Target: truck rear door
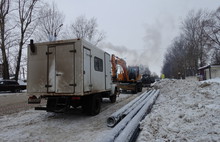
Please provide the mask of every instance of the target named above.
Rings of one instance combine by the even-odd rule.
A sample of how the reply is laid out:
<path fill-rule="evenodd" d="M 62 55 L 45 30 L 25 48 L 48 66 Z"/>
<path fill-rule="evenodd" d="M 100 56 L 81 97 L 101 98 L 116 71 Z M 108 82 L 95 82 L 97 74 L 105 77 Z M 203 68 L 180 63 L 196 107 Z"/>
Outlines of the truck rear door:
<path fill-rule="evenodd" d="M 74 44 L 70 44 L 68 45 L 62 45 L 52 46 L 48 47 L 48 53 L 47 51 L 48 59 L 48 68 L 47 66 L 48 74 L 48 81 L 47 85 L 48 89 L 48 92 L 61 93 L 74 93 L 75 91 L 75 78 L 74 80 L 75 74 L 75 68 L 74 70 L 75 64 L 75 49 Z"/>

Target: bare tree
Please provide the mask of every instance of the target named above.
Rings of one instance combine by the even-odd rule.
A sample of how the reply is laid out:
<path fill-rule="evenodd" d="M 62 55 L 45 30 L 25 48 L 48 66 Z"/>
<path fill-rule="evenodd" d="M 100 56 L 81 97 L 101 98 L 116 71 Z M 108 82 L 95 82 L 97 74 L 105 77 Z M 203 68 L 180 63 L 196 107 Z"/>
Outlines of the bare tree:
<path fill-rule="evenodd" d="M 38 31 L 36 36 L 38 37 L 38 41 L 51 41 L 56 40 L 60 32 L 64 22 L 64 14 L 61 13 L 58 9 L 55 3 L 52 3 L 52 5 L 50 5 L 46 3 L 41 9 L 39 15 L 40 17 L 38 27 Z"/>
<path fill-rule="evenodd" d="M 208 18 L 204 20 L 203 21 L 204 25 L 206 25 L 204 29 L 204 31 L 210 40 L 210 47 L 211 47 L 210 49 L 214 50 L 211 60 L 211 63 L 214 64 L 220 64 L 220 6 L 218 9 L 212 12 L 210 12 L 210 14 L 209 18 Z"/>
<path fill-rule="evenodd" d="M 220 50 L 215 49 L 215 51 L 212 56 L 211 61 L 212 64 L 215 64 L 220 65 Z"/>
<path fill-rule="evenodd" d="M 214 28 L 212 33 L 214 37 L 215 41 L 218 45 L 218 49 L 220 49 L 220 7 L 219 7 L 214 14 L 215 24 L 215 28 Z"/>
<path fill-rule="evenodd" d="M 212 64 L 219 64 L 220 62 L 219 44 L 220 32 L 220 7 L 213 13 L 202 10 L 196 11 L 191 11 L 184 20 L 182 24 L 182 35 L 181 35 L 175 39 L 171 46 L 168 50 L 165 56 L 163 65 L 162 69 L 162 73 L 164 73 L 166 77 L 177 77 L 180 75 L 191 76 L 196 74 L 198 67 L 206 65 L 208 55 L 210 55 L 214 48 L 215 50 L 212 56 Z"/>
<path fill-rule="evenodd" d="M 215 48 L 220 49 L 220 7 L 215 11 L 210 13 L 210 14 L 209 18 L 203 20 L 203 24 L 205 25 L 204 31 L 211 41 L 215 43 L 217 45 L 213 47 L 217 47 Z"/>
<path fill-rule="evenodd" d="M 182 25 L 182 34 L 174 40 L 165 57 L 164 65 L 163 68 L 163 72 L 166 76 L 171 77 L 179 78 L 181 75 L 182 77 L 189 76 L 194 76 L 197 72 L 198 67 L 200 66 L 204 66 L 206 62 L 207 58 L 207 52 L 206 50 L 209 40 L 203 30 L 205 26 L 202 21 L 207 17 L 205 16 L 207 16 L 205 11 L 200 10 L 197 12 L 191 11 L 183 22 Z"/>
<path fill-rule="evenodd" d="M 91 42 L 96 45 L 105 38 L 105 36 L 104 32 L 100 32 L 97 28 L 98 28 L 97 20 L 94 18 L 89 19 L 88 21 L 85 16 L 81 16 L 77 18 L 76 19 L 73 23 L 72 23 L 70 27 L 71 27 L 71 30 L 73 34 L 76 38 L 80 38 L 85 39 Z"/>
<path fill-rule="evenodd" d="M 188 43 L 187 45 L 192 54 L 192 55 L 188 57 L 193 59 L 192 65 L 195 69 L 195 72 L 199 66 L 204 66 L 206 63 L 207 54 L 206 50 L 208 46 L 209 40 L 209 39 L 204 31 L 205 26 L 206 26 L 203 21 L 208 16 L 207 12 L 203 10 L 199 10 L 198 12 L 191 11 L 185 20 L 184 19 L 182 30 L 183 28 L 183 32 Z"/>
<path fill-rule="evenodd" d="M 169 53 L 166 53 L 163 61 L 162 71 L 161 71 L 166 77 L 167 78 L 172 78 L 173 73 L 172 72 L 172 60 L 169 55 Z"/>
<path fill-rule="evenodd" d="M 20 69 L 22 53 L 22 50 L 24 45 L 33 33 L 36 27 L 36 25 L 34 25 L 34 23 L 36 20 L 37 19 L 35 11 L 36 7 L 36 4 L 40 1 L 38 0 L 17 0 L 18 8 L 18 19 L 19 19 L 18 23 L 19 23 L 18 25 L 20 33 L 19 46 L 18 54 L 17 59 L 17 63 L 15 75 L 15 79 L 18 80 L 19 73 Z"/>
<path fill-rule="evenodd" d="M 187 42 L 184 37 L 184 35 L 180 35 L 179 37 L 176 37 L 171 45 L 168 49 L 164 59 L 164 63 L 162 69 L 162 73 L 165 74 L 166 77 L 174 78 L 178 78 L 187 76 L 192 75 L 190 74 L 191 70 L 189 70 L 191 66 L 190 65 L 191 59 L 188 58 L 190 53 L 191 52 L 188 52 Z"/>
<path fill-rule="evenodd" d="M 0 43 L 2 55 L 3 67 L 3 79 L 9 79 L 9 67 L 8 58 L 6 54 L 6 41 L 9 35 L 8 33 L 9 31 L 10 30 L 6 29 L 6 24 L 8 23 L 7 18 L 9 14 L 10 6 L 10 0 L 1 0 L 0 5 L 0 29 L 1 39 L 1 43 Z"/>

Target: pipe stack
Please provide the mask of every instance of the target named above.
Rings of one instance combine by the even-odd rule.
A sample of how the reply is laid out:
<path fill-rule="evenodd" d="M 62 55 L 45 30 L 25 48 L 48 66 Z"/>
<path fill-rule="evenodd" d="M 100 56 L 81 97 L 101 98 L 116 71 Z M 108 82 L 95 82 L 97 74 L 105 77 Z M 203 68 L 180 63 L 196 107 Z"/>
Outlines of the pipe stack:
<path fill-rule="evenodd" d="M 159 90 L 152 90 L 148 92 L 147 91 L 142 94 L 138 97 L 123 107 L 116 112 L 111 115 L 107 120 L 107 125 L 111 127 L 115 126 L 114 128 L 110 130 L 108 134 L 103 141 L 103 138 L 102 141 L 109 142 L 122 142 L 120 141 L 126 142 L 130 142 L 136 133 L 139 128 L 139 122 L 145 117 L 147 113 L 149 113 L 158 96 L 159 96 Z"/>
<path fill-rule="evenodd" d="M 114 113 L 109 117 L 107 119 L 107 126 L 109 127 L 113 127 L 121 120 L 131 111 L 142 101 L 147 98 L 150 94 L 151 93 L 156 90 L 151 90 L 149 91 L 147 93 L 147 91 L 142 94 L 141 95 L 137 97 L 126 105 L 124 106 L 120 109 Z"/>

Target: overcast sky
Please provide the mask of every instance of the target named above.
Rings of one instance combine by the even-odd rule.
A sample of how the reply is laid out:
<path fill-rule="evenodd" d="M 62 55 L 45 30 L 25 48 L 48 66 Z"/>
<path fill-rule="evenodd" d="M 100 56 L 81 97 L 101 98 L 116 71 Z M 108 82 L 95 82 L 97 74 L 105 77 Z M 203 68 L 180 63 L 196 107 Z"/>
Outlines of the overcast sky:
<path fill-rule="evenodd" d="M 171 44 L 173 38 L 178 35 L 181 22 L 190 10 L 196 10 L 200 9 L 215 10 L 220 6 L 220 0 L 54 0 L 57 5 L 59 10 L 65 14 L 65 24 L 70 24 L 77 17 L 83 15 L 87 18 L 96 17 L 99 29 L 106 32 L 106 36 L 105 43 L 100 45 L 103 49 L 120 57 L 125 59 L 130 65 L 140 65 L 138 64 L 148 65 L 151 71 L 156 72 L 159 76 L 161 68 L 163 57 L 167 47 Z M 48 0 L 46 1 L 50 2 L 53 0 Z"/>

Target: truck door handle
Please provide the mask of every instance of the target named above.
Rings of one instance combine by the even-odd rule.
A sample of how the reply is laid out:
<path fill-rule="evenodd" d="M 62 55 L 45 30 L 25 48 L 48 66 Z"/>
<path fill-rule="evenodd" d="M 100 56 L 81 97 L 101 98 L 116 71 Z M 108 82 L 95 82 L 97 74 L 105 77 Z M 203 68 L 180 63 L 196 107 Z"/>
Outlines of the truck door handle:
<path fill-rule="evenodd" d="M 56 76 L 61 76 L 62 74 L 57 73 Z"/>

